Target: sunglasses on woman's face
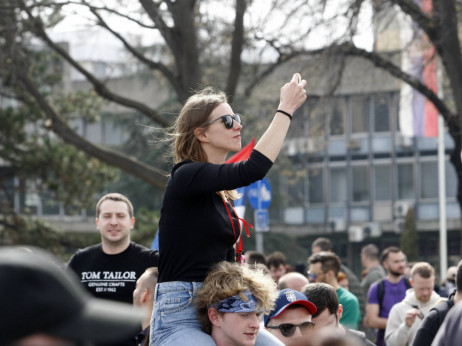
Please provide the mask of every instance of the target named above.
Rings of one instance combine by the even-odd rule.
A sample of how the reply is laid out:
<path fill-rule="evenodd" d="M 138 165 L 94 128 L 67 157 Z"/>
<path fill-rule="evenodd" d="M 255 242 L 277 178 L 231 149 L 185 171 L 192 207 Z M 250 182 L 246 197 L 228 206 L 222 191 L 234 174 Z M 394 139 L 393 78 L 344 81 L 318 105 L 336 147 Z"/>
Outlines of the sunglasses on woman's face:
<path fill-rule="evenodd" d="M 267 328 L 272 329 L 279 329 L 284 337 L 289 337 L 293 336 L 297 327 L 299 327 L 302 334 L 308 330 L 313 328 L 316 324 L 312 322 L 305 322 L 298 325 L 296 325 L 289 323 L 282 324 L 278 326 L 267 326 Z"/>
<path fill-rule="evenodd" d="M 231 115 L 224 115 L 205 124 L 205 125 L 209 125 L 221 119 L 223 119 L 223 122 L 226 128 L 229 129 L 233 128 L 233 120 L 237 122 L 238 124 L 242 125 L 241 117 L 240 114 L 236 114 L 238 113 Z"/>

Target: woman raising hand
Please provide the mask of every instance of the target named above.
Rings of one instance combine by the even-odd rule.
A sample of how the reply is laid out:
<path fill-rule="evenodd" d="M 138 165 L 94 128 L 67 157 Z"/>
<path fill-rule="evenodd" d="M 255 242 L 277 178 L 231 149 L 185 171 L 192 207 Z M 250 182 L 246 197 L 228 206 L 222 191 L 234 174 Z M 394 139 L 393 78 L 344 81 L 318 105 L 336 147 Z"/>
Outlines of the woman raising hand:
<path fill-rule="evenodd" d="M 228 153 L 241 150 L 241 132 L 243 128 L 241 116 L 234 113 L 224 93 L 208 88 L 190 97 L 183 107 L 176 121 L 172 150 L 175 163 L 169 179 L 164 197 L 159 226 L 159 276 L 151 325 L 151 345 L 215 345 L 211 337 L 202 332 L 192 300 L 211 268 L 217 263 L 224 260 L 232 261 L 241 260 L 241 250 L 238 240 L 240 235 L 239 220 L 233 210 L 231 201 L 238 198 L 236 189 L 250 184 L 263 178 L 268 172 L 280 151 L 294 113 L 306 100 L 305 82 L 297 72 L 281 89 L 279 106 L 269 126 L 255 147 L 247 161 L 230 164 L 225 163 Z M 261 330 L 256 344 L 270 344 L 271 336 Z"/>

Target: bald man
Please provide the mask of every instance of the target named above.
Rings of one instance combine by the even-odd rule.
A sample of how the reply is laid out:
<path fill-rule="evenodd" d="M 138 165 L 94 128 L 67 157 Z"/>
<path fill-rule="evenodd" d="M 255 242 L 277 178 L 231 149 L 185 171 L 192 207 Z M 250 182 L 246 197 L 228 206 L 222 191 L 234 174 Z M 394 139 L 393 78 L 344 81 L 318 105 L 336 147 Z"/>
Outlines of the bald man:
<path fill-rule="evenodd" d="M 279 279 L 278 284 L 278 289 L 280 290 L 288 288 L 301 292 L 302 288 L 309 283 L 308 279 L 303 275 L 297 272 L 290 272 L 286 274 L 285 274 Z"/>

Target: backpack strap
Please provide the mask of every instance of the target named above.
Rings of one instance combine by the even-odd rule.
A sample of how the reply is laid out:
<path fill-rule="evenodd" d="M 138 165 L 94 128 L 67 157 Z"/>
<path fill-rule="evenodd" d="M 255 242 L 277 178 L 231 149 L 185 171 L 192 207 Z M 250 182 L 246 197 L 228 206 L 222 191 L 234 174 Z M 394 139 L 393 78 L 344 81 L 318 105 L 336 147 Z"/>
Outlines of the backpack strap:
<path fill-rule="evenodd" d="M 377 289 L 377 293 L 379 302 L 379 314 L 382 309 L 383 297 L 384 299 L 385 281 L 384 283 L 385 278 L 382 278 L 378 283 Z"/>
<path fill-rule="evenodd" d="M 385 278 L 382 278 L 378 283 L 378 287 L 377 291 L 379 303 L 379 313 L 382 309 L 382 306 L 384 297 L 385 289 Z M 410 283 L 409 278 L 405 277 L 404 276 L 404 280 L 406 288 L 407 289 L 412 288 L 411 284 Z"/>
<path fill-rule="evenodd" d="M 410 281 L 408 277 L 404 277 L 406 288 L 407 289 L 412 288 L 412 284 L 411 286 Z"/>

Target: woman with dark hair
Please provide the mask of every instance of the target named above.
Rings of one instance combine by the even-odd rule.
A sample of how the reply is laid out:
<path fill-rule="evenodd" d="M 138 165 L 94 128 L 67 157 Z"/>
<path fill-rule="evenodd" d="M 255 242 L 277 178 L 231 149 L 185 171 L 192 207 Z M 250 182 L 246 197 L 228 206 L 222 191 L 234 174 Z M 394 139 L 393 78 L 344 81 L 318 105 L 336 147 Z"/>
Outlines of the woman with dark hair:
<path fill-rule="evenodd" d="M 280 151 L 294 113 L 306 100 L 305 82 L 297 72 L 291 80 L 281 88 L 280 103 L 272 122 L 256 145 L 247 161 L 230 164 L 225 163 L 228 153 L 241 150 L 241 131 L 243 127 L 240 115 L 234 113 L 224 93 L 208 88 L 192 96 L 187 100 L 178 117 L 174 126 L 172 151 L 175 163 L 166 187 L 159 225 L 159 276 L 151 325 L 151 345 L 214 345 L 212 338 L 202 331 L 192 300 L 211 268 L 220 261 L 243 261 L 239 219 L 233 210 L 232 203 L 238 196 L 236 189 L 262 179 L 268 172 Z"/>

